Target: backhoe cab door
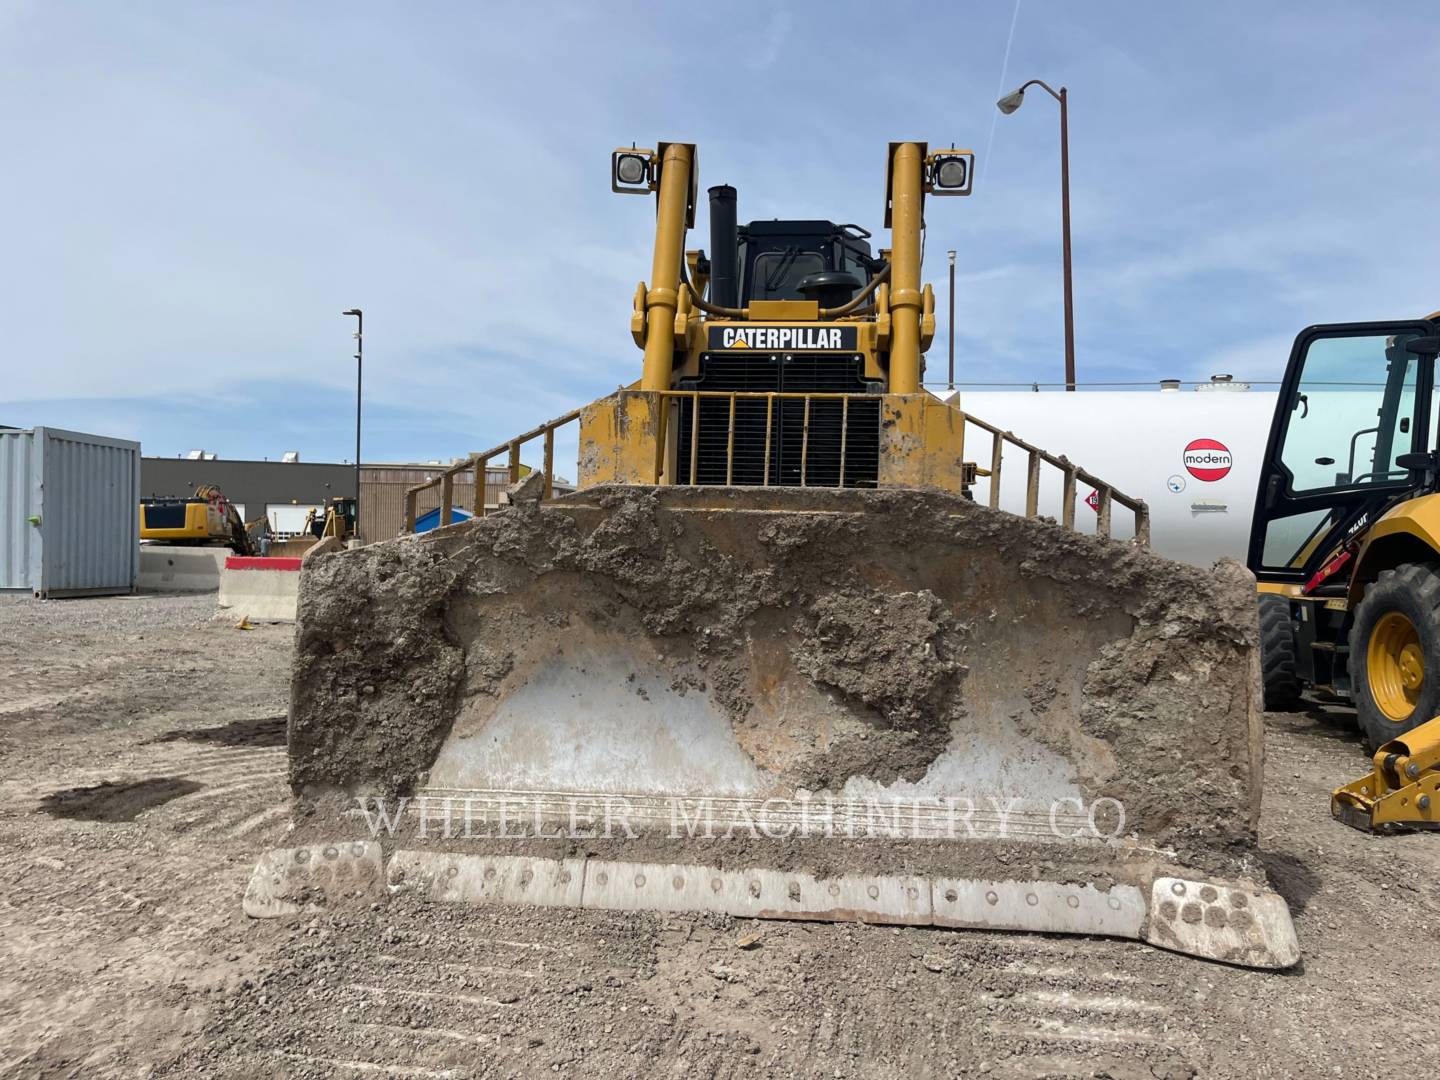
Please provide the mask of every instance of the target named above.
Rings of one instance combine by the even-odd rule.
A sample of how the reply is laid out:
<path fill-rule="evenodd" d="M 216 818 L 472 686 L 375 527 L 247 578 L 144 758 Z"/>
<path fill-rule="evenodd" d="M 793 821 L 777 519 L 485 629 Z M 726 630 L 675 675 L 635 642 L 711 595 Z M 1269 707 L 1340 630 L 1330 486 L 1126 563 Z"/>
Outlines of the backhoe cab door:
<path fill-rule="evenodd" d="M 1259 482 L 1248 562 L 1259 581 L 1304 585 L 1325 565 L 1345 539 L 1373 523 L 1392 503 L 1425 485 L 1426 471 L 1401 467 L 1396 458 L 1429 450 L 1435 360 L 1407 350 L 1408 342 L 1436 333 L 1432 322 L 1413 321 L 1321 325 L 1304 330 L 1296 339 L 1281 388 Z M 1333 584 L 1343 594 L 1348 572 L 1341 572 Z"/>

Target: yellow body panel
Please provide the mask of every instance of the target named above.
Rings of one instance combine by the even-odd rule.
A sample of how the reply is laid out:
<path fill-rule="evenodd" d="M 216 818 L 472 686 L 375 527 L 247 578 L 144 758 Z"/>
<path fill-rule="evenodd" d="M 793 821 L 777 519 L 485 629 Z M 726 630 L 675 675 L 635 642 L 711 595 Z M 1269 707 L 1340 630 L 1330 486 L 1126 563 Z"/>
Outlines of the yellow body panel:
<path fill-rule="evenodd" d="M 1257 583 L 1257 591 L 1262 594 L 1272 594 L 1296 597 L 1300 596 L 1301 585 L 1293 583 L 1285 583 L 1261 581 Z"/>
<path fill-rule="evenodd" d="M 605 483 L 655 484 L 660 482 L 656 445 L 661 432 L 661 399 L 659 395 L 643 391 L 623 390 L 591 403 L 581 413 L 578 487 L 582 489 Z"/>
<path fill-rule="evenodd" d="M 927 393 L 905 395 L 889 394 L 883 398 L 879 482 L 880 487 L 935 487 L 958 492 L 965 481 L 963 416 L 958 410 Z"/>
<path fill-rule="evenodd" d="M 1387 568 L 1380 563 L 1389 562 L 1379 552 L 1398 537 L 1410 538 L 1427 546 L 1431 552 L 1440 553 L 1440 494 L 1430 494 L 1407 500 L 1384 514 L 1366 533 L 1356 560 L 1356 566 L 1347 600 L 1352 607 L 1359 602 L 1366 582 L 1374 579 L 1377 570 Z"/>
<path fill-rule="evenodd" d="M 1407 500 L 1386 513 L 1368 531 L 1360 553 L 1360 562 L 1364 561 L 1365 553 L 1382 538 L 1401 534 L 1410 535 L 1422 540 L 1435 550 L 1440 551 L 1440 495 L 1432 494 Z"/>
<path fill-rule="evenodd" d="M 752 300 L 748 307 L 751 322 L 777 321 L 814 322 L 819 319 L 819 303 L 812 300 Z"/>
<path fill-rule="evenodd" d="M 207 502 L 190 502 L 185 507 L 185 526 L 176 528 L 161 528 L 151 527 L 146 524 L 146 506 L 142 503 L 140 515 L 140 538 L 144 540 L 167 541 L 202 541 L 212 539 L 228 539 L 230 534 L 227 521 Z"/>

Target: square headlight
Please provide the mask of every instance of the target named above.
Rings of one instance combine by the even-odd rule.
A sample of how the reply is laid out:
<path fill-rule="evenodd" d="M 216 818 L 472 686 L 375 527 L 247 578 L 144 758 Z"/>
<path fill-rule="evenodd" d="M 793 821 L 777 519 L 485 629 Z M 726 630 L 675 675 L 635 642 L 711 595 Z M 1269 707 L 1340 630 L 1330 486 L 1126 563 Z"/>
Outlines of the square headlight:
<path fill-rule="evenodd" d="M 649 150 L 633 148 L 620 148 L 612 153 L 612 190 L 618 193 L 648 194 L 652 189 L 653 152 Z"/>
<path fill-rule="evenodd" d="M 933 154 L 929 160 L 928 185 L 929 193 L 937 195 L 967 195 L 971 193 L 974 156 L 972 152 L 951 149 Z"/>

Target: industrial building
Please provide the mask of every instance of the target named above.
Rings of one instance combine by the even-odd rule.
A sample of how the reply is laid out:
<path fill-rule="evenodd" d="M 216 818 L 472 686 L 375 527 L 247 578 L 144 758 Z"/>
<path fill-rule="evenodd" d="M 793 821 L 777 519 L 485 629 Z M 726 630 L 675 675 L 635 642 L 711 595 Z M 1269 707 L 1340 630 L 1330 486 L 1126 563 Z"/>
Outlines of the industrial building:
<path fill-rule="evenodd" d="M 322 509 L 333 499 L 355 496 L 355 470 L 352 464 L 267 460 L 225 460 L 199 453 L 185 458 L 144 457 L 141 470 L 141 494 L 145 496 L 190 496 L 200 485 L 211 484 L 220 488 L 248 523 L 265 517 L 272 539 L 286 539 L 299 533 L 309 510 Z M 450 463 L 378 463 L 361 465 L 360 540 L 366 543 L 400 536 L 404 523 L 404 494 L 408 487 L 428 481 Z M 508 469 L 501 467 L 486 470 L 486 506 L 496 508 L 509 481 Z M 474 471 L 461 474 L 454 487 L 457 504 L 470 507 L 474 496 Z M 420 513 L 438 506 L 438 491 L 421 492 L 417 505 Z M 569 485 L 557 482 L 558 490 L 568 490 Z"/>

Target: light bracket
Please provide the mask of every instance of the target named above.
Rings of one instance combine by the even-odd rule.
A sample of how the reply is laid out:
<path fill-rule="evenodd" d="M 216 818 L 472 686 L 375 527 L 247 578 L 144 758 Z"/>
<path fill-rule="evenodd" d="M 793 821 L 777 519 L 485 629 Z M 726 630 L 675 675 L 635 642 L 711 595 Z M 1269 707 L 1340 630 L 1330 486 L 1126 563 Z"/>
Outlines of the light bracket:
<path fill-rule="evenodd" d="M 974 153 L 970 150 L 951 147 L 928 155 L 925 160 L 925 193 L 938 196 L 961 196 L 971 194 L 973 189 L 974 167 Z"/>
<path fill-rule="evenodd" d="M 655 152 L 649 148 L 621 147 L 612 152 L 611 171 L 611 186 L 614 193 L 648 195 L 658 189 L 658 164 Z"/>

